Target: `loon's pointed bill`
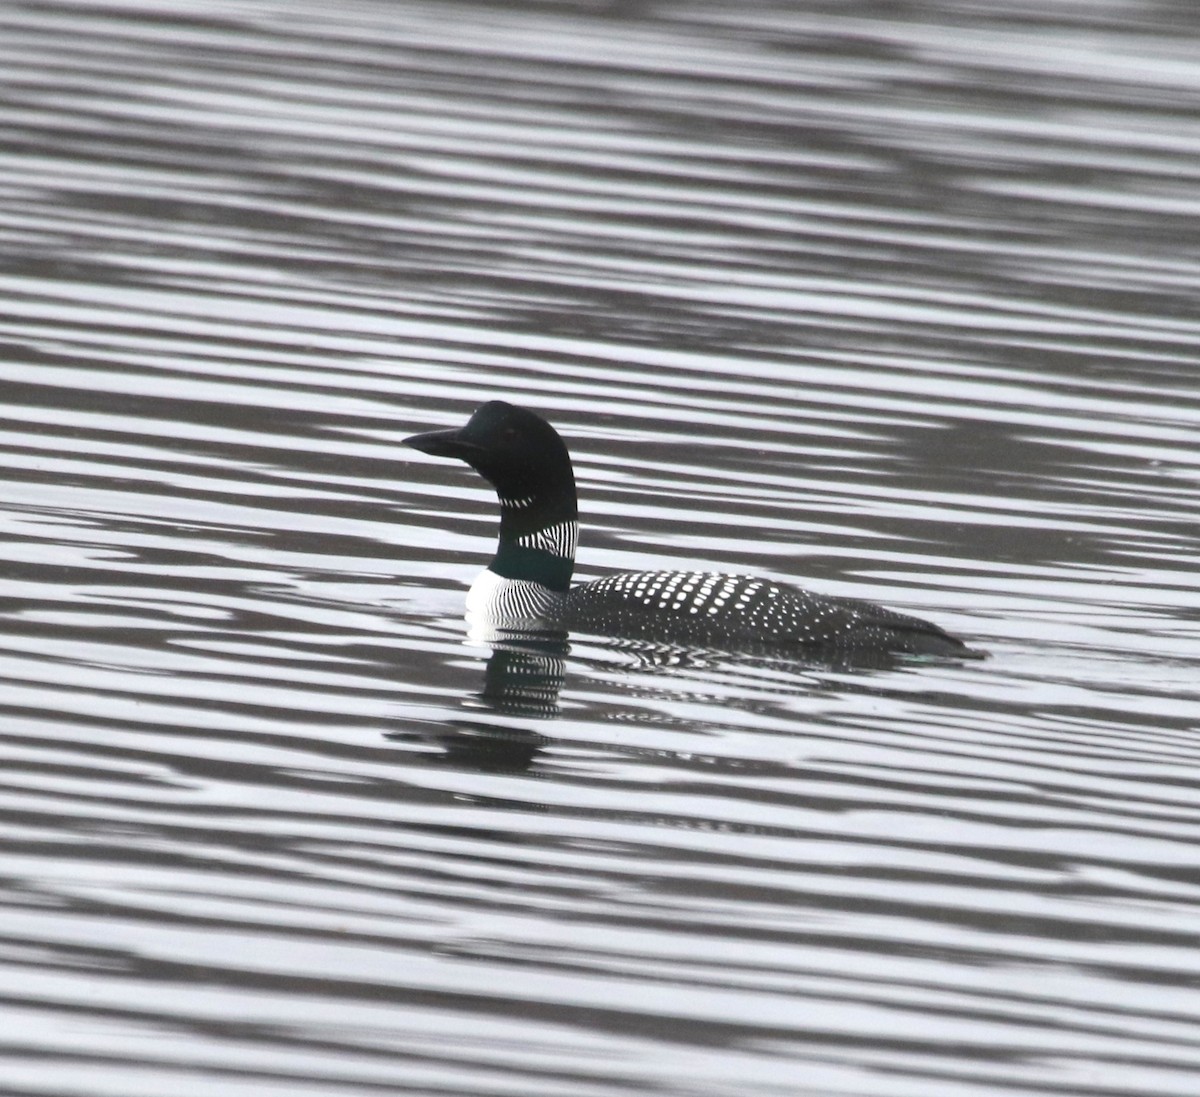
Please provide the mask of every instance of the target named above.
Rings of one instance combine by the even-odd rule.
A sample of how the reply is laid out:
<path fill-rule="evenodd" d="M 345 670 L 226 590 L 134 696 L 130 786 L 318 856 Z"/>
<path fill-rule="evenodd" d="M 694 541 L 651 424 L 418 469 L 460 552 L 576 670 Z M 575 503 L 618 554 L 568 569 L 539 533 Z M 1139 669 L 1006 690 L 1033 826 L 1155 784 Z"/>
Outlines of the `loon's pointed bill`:
<path fill-rule="evenodd" d="M 578 530 L 576 489 L 569 452 L 555 429 L 536 413 L 498 400 L 481 406 L 462 429 L 413 435 L 404 444 L 433 455 L 463 459 L 494 486 L 500 502 L 500 538 L 495 556 L 466 597 L 469 620 L 496 628 L 542 627 L 691 646 L 791 649 L 809 657 L 868 658 L 892 653 L 967 658 L 985 656 L 932 623 L 861 600 L 825 596 L 750 576 L 690 571 L 621 573 L 571 587 Z"/>
<path fill-rule="evenodd" d="M 462 429 L 427 432 L 411 436 L 402 440 L 402 444 L 434 456 L 452 457 L 465 460 L 480 448 L 462 438 Z"/>

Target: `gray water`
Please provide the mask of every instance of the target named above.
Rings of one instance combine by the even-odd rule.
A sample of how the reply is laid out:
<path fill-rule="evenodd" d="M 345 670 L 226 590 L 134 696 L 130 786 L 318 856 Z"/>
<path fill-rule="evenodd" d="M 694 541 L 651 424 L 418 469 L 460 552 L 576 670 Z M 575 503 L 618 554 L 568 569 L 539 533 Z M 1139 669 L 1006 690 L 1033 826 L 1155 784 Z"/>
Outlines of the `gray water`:
<path fill-rule="evenodd" d="M 32 2 L 0 5 L 0 826 L 0 1093 L 44 1097 L 364 1097 L 369 1094 L 972 1097 L 1004 1095 L 1181 1095 L 1200 1092 L 1200 702 L 1196 516 L 1199 464 L 1200 7 L 1170 3 L 488 4 L 232 0 L 196 5 Z M 848 669 L 576 640 L 565 653 L 496 652 L 466 636 L 461 599 L 493 547 L 495 500 L 470 470 L 401 448 L 406 434 L 456 425 L 495 396 L 535 407 L 561 428 L 575 456 L 584 522 L 579 575 L 669 565 L 749 572 L 919 613 L 992 652 L 988 662 Z"/>

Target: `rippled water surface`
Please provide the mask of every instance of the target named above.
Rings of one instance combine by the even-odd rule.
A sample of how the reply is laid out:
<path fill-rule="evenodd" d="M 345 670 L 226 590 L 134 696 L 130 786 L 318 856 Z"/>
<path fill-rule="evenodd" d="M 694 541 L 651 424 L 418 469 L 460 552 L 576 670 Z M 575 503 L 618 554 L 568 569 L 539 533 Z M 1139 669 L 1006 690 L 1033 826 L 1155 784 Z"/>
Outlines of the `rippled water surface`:
<path fill-rule="evenodd" d="M 1200 14 L 1171 3 L 528 4 L 245 2 L 29 2 L 0 6 L 0 615 L 0 1092 L 81 1097 L 429 1094 L 979 1097 L 1007 1094 L 1193 1096 L 1200 1088 L 1200 637 L 1198 633 Z M 584 522 L 579 575 L 674 565 L 749 572 L 914 611 L 991 650 L 989 661 L 855 669 L 576 640 L 568 650 L 496 651 L 465 636 L 461 599 L 493 547 L 495 498 L 468 469 L 401 448 L 406 434 L 456 425 L 494 396 L 535 407 L 559 426 L 574 451 Z"/>

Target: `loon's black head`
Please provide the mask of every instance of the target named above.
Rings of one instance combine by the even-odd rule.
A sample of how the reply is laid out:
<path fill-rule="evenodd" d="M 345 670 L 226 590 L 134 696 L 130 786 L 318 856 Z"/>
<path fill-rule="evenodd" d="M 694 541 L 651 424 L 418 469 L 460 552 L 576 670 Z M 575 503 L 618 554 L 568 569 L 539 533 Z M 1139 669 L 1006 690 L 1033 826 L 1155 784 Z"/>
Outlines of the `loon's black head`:
<path fill-rule="evenodd" d="M 433 455 L 454 457 L 465 461 L 493 485 L 501 503 L 500 544 L 490 570 L 504 577 L 530 579 L 557 590 L 566 590 L 572 572 L 577 534 L 577 503 L 573 471 L 567 447 L 552 426 L 535 413 L 500 401 L 492 401 L 479 408 L 462 429 L 424 433 L 404 439 L 404 444 Z"/>
<path fill-rule="evenodd" d="M 404 440 L 403 444 L 433 455 L 454 457 L 465 461 L 493 485 L 504 507 L 522 510 L 552 508 L 554 521 L 576 517 L 575 486 L 571 462 L 566 446 L 552 426 L 534 412 L 500 401 L 491 401 L 480 407 L 463 428 L 415 435 Z"/>

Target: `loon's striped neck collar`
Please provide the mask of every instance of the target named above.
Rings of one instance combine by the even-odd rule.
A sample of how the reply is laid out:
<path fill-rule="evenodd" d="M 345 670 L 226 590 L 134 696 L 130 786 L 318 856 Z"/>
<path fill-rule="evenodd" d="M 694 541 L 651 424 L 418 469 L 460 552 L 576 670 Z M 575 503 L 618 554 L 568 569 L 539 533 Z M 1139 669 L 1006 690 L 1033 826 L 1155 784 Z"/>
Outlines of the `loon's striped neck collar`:
<path fill-rule="evenodd" d="M 577 511 L 572 483 L 570 498 L 547 499 L 541 496 L 511 497 L 500 496 L 501 518 L 498 547 L 489 569 L 503 578 L 536 582 L 556 591 L 565 592 L 570 586 L 578 537 Z"/>

